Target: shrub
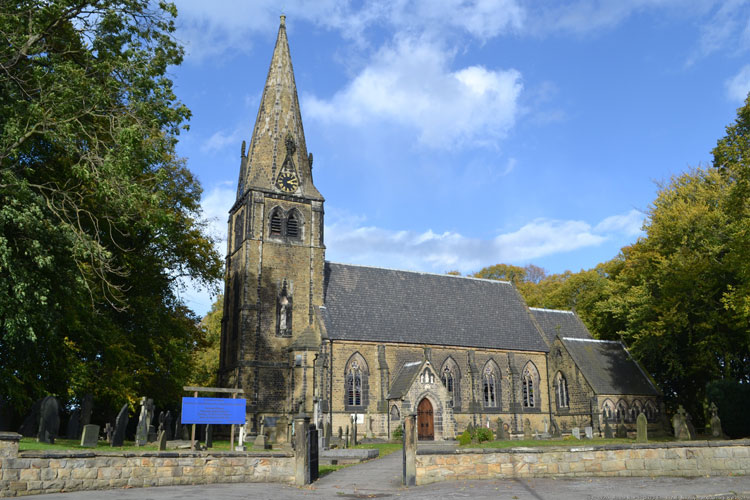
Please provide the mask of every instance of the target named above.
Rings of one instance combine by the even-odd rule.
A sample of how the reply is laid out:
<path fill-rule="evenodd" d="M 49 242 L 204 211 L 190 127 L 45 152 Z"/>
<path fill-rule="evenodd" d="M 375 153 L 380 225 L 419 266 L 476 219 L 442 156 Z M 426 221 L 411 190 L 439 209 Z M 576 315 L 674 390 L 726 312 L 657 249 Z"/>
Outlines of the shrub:
<path fill-rule="evenodd" d="M 471 432 L 467 429 L 460 435 L 458 440 L 460 445 L 463 446 L 470 444 L 472 440 Z"/>
<path fill-rule="evenodd" d="M 477 442 L 481 443 L 487 441 L 492 441 L 493 437 L 492 431 L 487 428 L 481 427 L 476 429 L 474 438 Z"/>
<path fill-rule="evenodd" d="M 394 440 L 399 440 L 403 438 L 403 429 L 401 424 L 400 424 L 392 431 L 392 436 Z"/>

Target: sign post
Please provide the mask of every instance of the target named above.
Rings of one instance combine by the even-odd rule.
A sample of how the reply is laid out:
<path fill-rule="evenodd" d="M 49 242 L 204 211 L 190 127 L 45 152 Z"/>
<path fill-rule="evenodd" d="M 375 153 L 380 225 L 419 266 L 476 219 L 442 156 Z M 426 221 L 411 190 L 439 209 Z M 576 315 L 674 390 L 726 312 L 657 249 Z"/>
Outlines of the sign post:
<path fill-rule="evenodd" d="M 245 393 L 243 389 L 221 388 L 209 388 L 186 386 L 182 389 L 193 393 L 193 397 L 183 397 L 182 404 L 182 423 L 192 424 L 191 443 L 191 450 L 195 450 L 195 442 L 196 424 L 231 424 L 230 450 L 234 450 L 234 425 L 239 424 L 245 424 L 246 414 L 245 415 L 246 399 L 237 399 L 237 395 Z M 220 398 L 198 398 L 198 392 L 227 393 L 232 394 L 232 399 Z"/>

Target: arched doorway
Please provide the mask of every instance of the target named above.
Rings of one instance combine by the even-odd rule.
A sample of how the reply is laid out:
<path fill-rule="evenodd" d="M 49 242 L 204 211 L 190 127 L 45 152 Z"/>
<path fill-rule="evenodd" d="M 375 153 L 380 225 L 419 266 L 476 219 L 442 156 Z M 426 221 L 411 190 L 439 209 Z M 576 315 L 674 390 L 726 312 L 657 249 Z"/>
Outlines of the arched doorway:
<path fill-rule="evenodd" d="M 433 408 L 431 403 L 427 398 L 423 398 L 418 405 L 417 417 L 418 435 L 418 440 L 434 440 L 434 429 Z"/>

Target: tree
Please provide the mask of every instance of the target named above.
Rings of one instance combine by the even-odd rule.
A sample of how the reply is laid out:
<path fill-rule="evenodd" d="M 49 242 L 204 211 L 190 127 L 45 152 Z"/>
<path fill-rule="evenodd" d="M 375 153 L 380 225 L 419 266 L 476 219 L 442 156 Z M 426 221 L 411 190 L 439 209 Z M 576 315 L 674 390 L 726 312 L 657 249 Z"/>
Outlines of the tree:
<path fill-rule="evenodd" d="M 190 112 L 175 98 L 166 68 L 181 62 L 183 51 L 172 37 L 176 9 L 169 3 L 154 4 L 146 0 L 21 0 L 0 5 L 0 167 L 0 394 L 21 410 L 34 399 L 50 392 L 72 401 L 89 391 L 97 396 L 97 408 L 118 406 L 146 392 L 164 400 L 175 397 L 190 369 L 190 355 L 201 335 L 195 317 L 180 301 L 176 292 L 185 278 L 210 287 L 221 277 L 221 261 L 205 233 L 200 210 L 200 185 L 175 153 L 176 139 Z"/>
<path fill-rule="evenodd" d="M 192 363 L 194 369 L 188 381 L 190 385 L 208 387 L 218 387 L 218 374 L 220 357 L 221 323 L 224 306 L 224 298 L 221 294 L 212 306 L 210 312 L 200 321 L 200 327 L 203 333 L 203 341 L 194 352 Z"/>

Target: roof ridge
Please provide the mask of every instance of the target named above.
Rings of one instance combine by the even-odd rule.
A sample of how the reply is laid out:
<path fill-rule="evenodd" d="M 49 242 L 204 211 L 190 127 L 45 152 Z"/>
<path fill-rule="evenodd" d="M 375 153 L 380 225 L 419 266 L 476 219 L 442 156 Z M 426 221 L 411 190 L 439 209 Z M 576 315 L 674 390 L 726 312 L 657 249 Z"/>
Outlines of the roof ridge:
<path fill-rule="evenodd" d="M 569 310 L 547 309 L 549 308 L 547 308 L 529 307 L 530 310 L 539 311 L 550 312 L 563 313 L 572 315 L 576 315 L 573 311 Z"/>
<path fill-rule="evenodd" d="M 501 280 L 496 280 L 466 276 L 459 276 L 447 274 L 435 273 L 391 268 L 379 266 L 356 264 L 340 263 L 336 262 L 326 261 L 327 265 L 328 264 L 375 269 L 424 275 L 441 277 L 463 279 L 486 282 L 505 284 L 511 284 L 511 281 Z"/>
<path fill-rule="evenodd" d="M 569 340 L 587 342 L 606 343 L 623 344 L 619 341 L 606 340 L 594 339 L 587 339 L 572 337 L 562 337 L 564 341 L 565 340 Z"/>

